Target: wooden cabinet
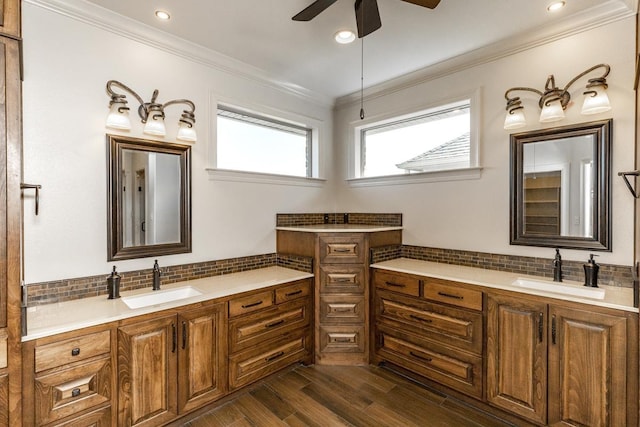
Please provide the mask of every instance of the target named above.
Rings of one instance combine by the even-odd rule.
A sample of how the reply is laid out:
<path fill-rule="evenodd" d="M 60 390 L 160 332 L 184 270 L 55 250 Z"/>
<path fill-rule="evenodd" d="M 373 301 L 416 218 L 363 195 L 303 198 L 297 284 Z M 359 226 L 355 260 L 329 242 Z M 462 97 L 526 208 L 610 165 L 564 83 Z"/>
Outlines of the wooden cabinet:
<path fill-rule="evenodd" d="M 494 405 L 537 423 L 553 425 L 598 426 L 637 425 L 637 347 L 628 343 L 637 337 L 637 315 L 621 313 L 610 310 L 576 309 L 542 300 L 505 295 L 489 295 L 488 300 L 487 351 L 487 400 Z"/>
<path fill-rule="evenodd" d="M 476 398 L 483 398 L 483 331 L 482 292 L 476 289 L 467 288 L 457 283 L 399 273 L 374 270 L 373 275 L 375 318 L 375 341 L 374 362 L 388 361 L 436 382 Z"/>
<path fill-rule="evenodd" d="M 25 377 L 24 403 L 25 407 L 24 425 L 82 425 L 80 420 L 93 419 L 112 420 L 115 378 L 113 366 L 111 330 L 98 331 L 92 330 L 74 337 L 61 339 L 51 338 L 35 343 L 31 342 L 26 344 L 24 349 L 25 369 L 30 368 L 29 373 Z M 102 414 L 97 419 L 95 414 Z"/>
<path fill-rule="evenodd" d="M 282 286 L 274 290 L 258 291 L 232 298 L 229 302 L 229 387 L 234 390 L 260 379 L 278 370 L 297 362 L 310 363 L 312 354 L 312 336 L 311 329 L 312 307 L 311 297 L 312 287 L 311 280 L 307 279 Z"/>
<path fill-rule="evenodd" d="M 125 326 L 118 328 L 119 424 L 124 425 L 157 425 L 171 420 L 184 413 L 210 402 L 226 393 L 225 367 L 226 363 L 226 321 L 225 304 L 214 304 L 181 312 L 177 315 L 171 315 Z"/>
<path fill-rule="evenodd" d="M 499 295 L 488 295 L 487 345 L 487 400 L 494 405 L 532 421 L 545 424 L 547 415 L 547 372 L 548 368 L 547 357 L 547 304 L 524 298 Z"/>
<path fill-rule="evenodd" d="M 175 315 L 171 315 L 118 328 L 118 413 L 119 417 L 118 424 L 131 426 L 158 425 L 171 420 L 177 416 L 177 319 Z"/>
<path fill-rule="evenodd" d="M 339 365 L 361 365 L 369 363 L 370 343 L 370 301 L 369 276 L 370 252 L 371 248 L 402 244 L 402 230 L 393 230 L 366 232 L 316 232 L 277 230 L 277 249 L 278 253 L 310 257 L 314 258 L 315 289 L 313 303 L 315 308 L 314 317 L 314 358 L 316 364 Z"/>
<path fill-rule="evenodd" d="M 5 0 L 0 3 L 0 35 L 3 35 L 11 37 L 20 37 L 21 33 L 21 27 L 20 8 L 21 4 L 20 0 Z"/>

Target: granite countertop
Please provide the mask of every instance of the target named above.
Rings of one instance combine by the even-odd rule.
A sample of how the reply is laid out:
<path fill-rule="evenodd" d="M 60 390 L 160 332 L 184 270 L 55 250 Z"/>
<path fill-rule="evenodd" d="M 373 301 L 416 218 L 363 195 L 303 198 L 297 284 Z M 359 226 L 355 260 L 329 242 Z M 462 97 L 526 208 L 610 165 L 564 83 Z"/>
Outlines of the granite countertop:
<path fill-rule="evenodd" d="M 131 309 L 120 299 L 109 300 L 106 295 L 31 307 L 27 308 L 27 335 L 22 338 L 23 342 L 56 334 L 124 319 L 141 315 L 241 293 L 312 277 L 312 274 L 281 267 L 274 266 L 254 270 L 163 285 L 159 293 L 169 290 L 189 286 L 195 288 L 203 294 L 191 297 L 136 309 Z M 150 287 L 121 293 L 121 297 L 145 294 L 152 292 Z"/>
<path fill-rule="evenodd" d="M 404 258 L 399 258 L 374 264 L 370 267 L 398 272 L 431 277 L 441 279 L 461 282 L 490 288 L 499 289 L 581 303 L 638 313 L 638 308 L 633 307 L 633 288 L 599 285 L 606 292 L 603 300 L 562 294 L 554 292 L 520 287 L 512 283 L 520 278 L 524 278 L 548 282 L 552 286 L 560 286 L 565 285 L 582 289 L 582 283 L 571 281 L 564 281 L 560 284 L 555 283 L 548 279 L 539 277 L 479 268 L 440 263 Z"/>
<path fill-rule="evenodd" d="M 361 224 L 314 224 L 316 225 L 292 226 L 277 226 L 275 230 L 306 232 L 312 232 L 316 233 L 329 232 L 335 233 L 336 232 L 376 232 L 387 231 L 402 230 L 403 226 L 385 226 Z"/>

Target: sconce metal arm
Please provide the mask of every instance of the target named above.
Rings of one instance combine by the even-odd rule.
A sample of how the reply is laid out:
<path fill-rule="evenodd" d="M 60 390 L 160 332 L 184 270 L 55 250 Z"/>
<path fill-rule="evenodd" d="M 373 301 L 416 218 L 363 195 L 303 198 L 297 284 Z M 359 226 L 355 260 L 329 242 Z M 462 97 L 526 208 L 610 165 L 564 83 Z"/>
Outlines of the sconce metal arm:
<path fill-rule="evenodd" d="M 539 103 L 539 107 L 542 108 L 549 103 L 559 100 L 564 110 L 567 106 L 571 98 L 568 90 L 576 81 L 599 68 L 604 68 L 605 70 L 602 76 L 589 79 L 587 86 L 586 84 L 587 91 L 584 92 L 585 95 L 597 96 L 597 92 L 589 89 L 599 86 L 607 89 L 606 78 L 610 71 L 610 66 L 606 64 L 598 64 L 582 72 L 575 77 L 562 89 L 558 88 L 555 83 L 555 79 L 553 75 L 549 75 L 545 85 L 545 91 L 543 92 L 533 88 L 525 87 L 516 87 L 508 89 L 505 93 L 505 98 L 507 101 L 507 105 L 506 109 L 509 113 L 522 108 L 522 103 L 519 97 L 509 98 L 510 92 L 517 91 L 528 91 L 533 92 L 540 96 Z"/>

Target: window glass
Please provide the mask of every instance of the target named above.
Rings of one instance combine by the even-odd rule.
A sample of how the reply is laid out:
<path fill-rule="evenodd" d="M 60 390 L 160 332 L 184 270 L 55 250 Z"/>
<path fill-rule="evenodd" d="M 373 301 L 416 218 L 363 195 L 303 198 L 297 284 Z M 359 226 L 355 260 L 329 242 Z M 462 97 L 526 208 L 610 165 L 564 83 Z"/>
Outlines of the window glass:
<path fill-rule="evenodd" d="M 312 176 L 311 165 L 311 129 L 277 120 L 219 106 L 217 113 L 217 168 L 222 169 L 306 177 Z"/>
<path fill-rule="evenodd" d="M 360 177 L 370 177 L 407 174 L 452 169 L 467 168 L 471 166 L 471 129 L 470 100 L 440 107 L 401 118 L 388 120 L 382 123 L 370 125 L 360 130 Z"/>

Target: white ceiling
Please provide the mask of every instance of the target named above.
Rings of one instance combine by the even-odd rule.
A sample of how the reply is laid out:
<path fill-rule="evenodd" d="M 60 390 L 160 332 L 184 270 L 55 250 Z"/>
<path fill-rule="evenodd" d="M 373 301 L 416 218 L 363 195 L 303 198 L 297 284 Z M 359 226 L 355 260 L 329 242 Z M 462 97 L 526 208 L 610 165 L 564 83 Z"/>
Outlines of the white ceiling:
<path fill-rule="evenodd" d="M 164 0 L 152 1 L 112 0 L 88 0 L 92 3 L 251 65 L 277 80 L 302 87 L 330 98 L 336 98 L 359 91 L 360 87 L 361 40 L 348 45 L 339 45 L 332 38 L 339 29 L 356 29 L 353 0 L 339 0 L 310 22 L 294 22 L 290 18 L 314 0 Z M 442 0 L 438 7 L 432 10 L 398 0 L 378 0 L 382 28 L 364 38 L 364 86 L 368 87 L 489 45 L 504 47 L 537 37 L 548 37 L 581 26 L 591 26 L 617 15 L 637 9 L 637 0 L 566 0 L 567 5 L 560 12 L 548 13 L 545 6 L 552 0 Z M 158 21 L 153 14 L 157 8 L 171 13 L 169 22 Z"/>

